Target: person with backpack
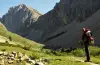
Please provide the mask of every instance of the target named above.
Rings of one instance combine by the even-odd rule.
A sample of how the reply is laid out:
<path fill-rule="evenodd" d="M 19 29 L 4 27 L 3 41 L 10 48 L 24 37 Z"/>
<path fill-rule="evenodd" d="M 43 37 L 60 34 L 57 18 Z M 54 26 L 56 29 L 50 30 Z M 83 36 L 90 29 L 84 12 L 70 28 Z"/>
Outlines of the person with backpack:
<path fill-rule="evenodd" d="M 92 35 L 91 30 L 86 28 L 82 28 L 82 32 L 83 32 L 82 36 L 82 40 L 85 48 L 85 51 L 87 59 L 86 58 L 85 62 L 90 62 L 90 58 L 89 49 L 88 48 L 90 44 L 93 44 L 94 39 Z"/>

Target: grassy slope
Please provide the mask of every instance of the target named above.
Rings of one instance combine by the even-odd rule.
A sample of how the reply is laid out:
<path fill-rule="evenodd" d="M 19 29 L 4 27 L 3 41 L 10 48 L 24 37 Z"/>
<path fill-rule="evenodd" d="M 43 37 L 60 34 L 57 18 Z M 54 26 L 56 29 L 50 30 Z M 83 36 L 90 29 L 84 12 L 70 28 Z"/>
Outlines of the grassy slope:
<path fill-rule="evenodd" d="M 10 36 L 11 37 L 13 41 L 19 43 L 23 45 L 29 45 L 33 47 L 36 47 L 36 49 L 39 45 L 40 47 L 40 44 L 35 42 L 22 37 L 16 34 L 12 33 L 8 31 L 7 30 L 1 23 L 0 26 L 0 35 L 6 37 L 8 40 Z"/>
<path fill-rule="evenodd" d="M 12 33 L 8 31 L 7 30 L 4 26 L 4 25 L 0 23 L 0 42 L 1 40 L 1 38 L 5 40 L 6 42 L 7 40 L 9 44 L 1 44 L 1 42 L 0 43 L 0 50 L 6 49 L 8 51 L 14 51 L 25 52 L 29 55 L 32 55 L 26 52 L 36 52 L 40 51 L 40 47 L 41 49 L 43 45 L 35 42 L 22 37 L 16 34 Z M 9 40 L 9 37 L 11 37 L 12 41 Z M 10 44 L 11 43 L 13 44 Z M 15 44 L 15 45 L 14 46 L 14 44 Z M 27 49 L 29 50 L 26 50 Z"/>
<path fill-rule="evenodd" d="M 35 56 L 41 58 L 49 59 L 51 61 L 46 64 L 49 65 L 91 65 L 83 62 L 79 62 L 75 61 L 75 58 L 74 60 L 73 55 L 78 56 L 83 56 L 80 54 L 84 54 L 83 53 L 82 49 L 81 52 L 79 48 L 79 50 L 72 51 L 70 54 L 62 53 L 59 54 L 58 52 L 58 55 L 55 55 L 50 52 L 50 50 L 42 49 L 41 51 L 41 49 L 43 45 L 40 44 L 33 41 L 29 40 L 17 35 L 17 34 L 12 33 L 7 31 L 7 30 L 1 23 L 0 26 L 0 35 L 2 39 L 6 40 L 10 43 L 20 44 L 21 45 L 16 45 L 18 46 L 11 44 L 4 44 L 0 43 L 0 51 L 4 50 L 12 52 L 11 51 L 21 52 L 26 54 L 30 56 Z M 94 63 L 100 63 L 99 58 L 100 60 L 100 56 L 99 55 L 96 57 L 95 58 L 93 55 L 92 60 Z M 30 47 L 33 49 L 29 50 L 31 49 L 27 50 L 26 50 L 22 47 L 24 46 L 26 47 Z M 97 49 L 95 50 L 95 48 L 93 49 L 91 50 L 93 51 L 96 51 L 97 50 L 98 53 L 100 50 L 100 48 L 96 48 Z M 9 38 L 11 35 L 12 41 L 9 40 Z M 84 59 L 84 57 L 79 57 L 82 59 Z M 92 54 L 96 55 L 93 53 L 92 53 Z M 59 55 L 62 54 L 64 55 Z M 77 56 L 76 58 L 78 58 Z"/>

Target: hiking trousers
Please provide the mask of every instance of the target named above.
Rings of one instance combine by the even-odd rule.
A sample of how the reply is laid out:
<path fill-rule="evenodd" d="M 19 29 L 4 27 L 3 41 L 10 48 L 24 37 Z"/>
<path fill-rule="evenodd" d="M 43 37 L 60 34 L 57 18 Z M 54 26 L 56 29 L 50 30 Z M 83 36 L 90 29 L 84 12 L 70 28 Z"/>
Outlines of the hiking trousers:
<path fill-rule="evenodd" d="M 90 61 L 90 56 L 88 46 L 89 48 L 89 43 L 84 43 L 86 56 L 87 57 L 87 61 Z"/>

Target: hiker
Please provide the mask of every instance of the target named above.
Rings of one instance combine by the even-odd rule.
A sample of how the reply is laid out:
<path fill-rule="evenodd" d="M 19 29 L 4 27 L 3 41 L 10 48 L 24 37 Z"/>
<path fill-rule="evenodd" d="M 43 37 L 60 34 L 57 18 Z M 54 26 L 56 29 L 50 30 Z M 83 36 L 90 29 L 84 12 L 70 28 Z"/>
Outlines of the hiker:
<path fill-rule="evenodd" d="M 82 40 L 85 48 L 85 51 L 87 59 L 86 58 L 85 62 L 90 62 L 90 58 L 89 49 L 88 50 L 89 45 L 91 42 L 92 39 L 93 41 L 93 37 L 90 29 L 82 28 L 82 32 L 83 32 L 82 36 Z"/>

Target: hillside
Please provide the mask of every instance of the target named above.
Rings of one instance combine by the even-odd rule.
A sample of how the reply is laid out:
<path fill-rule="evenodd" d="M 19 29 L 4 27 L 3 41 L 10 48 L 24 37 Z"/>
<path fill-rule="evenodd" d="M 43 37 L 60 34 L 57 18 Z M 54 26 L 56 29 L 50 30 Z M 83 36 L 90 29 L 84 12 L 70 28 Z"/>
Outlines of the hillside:
<path fill-rule="evenodd" d="M 5 65 L 3 64 L 7 65 L 11 64 L 9 65 L 37 65 L 35 64 L 42 65 L 40 64 L 45 65 L 58 65 L 56 64 L 63 65 L 87 65 L 98 64 L 96 65 L 100 64 L 99 58 L 100 60 L 100 58 L 98 53 L 100 52 L 100 48 L 96 47 L 90 47 L 90 51 L 92 56 L 93 56 L 92 58 L 92 62 L 88 63 L 82 62 L 80 62 L 85 60 L 84 56 L 84 52 L 83 49 L 78 49 L 68 52 L 68 49 L 64 49 L 64 51 L 60 50 L 61 49 L 57 50 L 52 50 L 43 48 L 43 45 L 40 44 L 33 41 L 31 41 L 20 36 L 16 34 L 10 32 L 6 29 L 4 25 L 0 23 L 0 64 Z M 15 54 L 15 57 L 12 55 Z M 95 57 L 96 56 L 98 57 Z"/>
<path fill-rule="evenodd" d="M 81 23 L 80 23 L 76 21 L 73 22 L 67 26 L 64 27 L 64 30 L 67 30 L 67 32 L 63 34 L 58 37 L 52 39 L 46 42 L 48 47 L 52 46 L 51 47 L 53 46 L 54 48 L 57 47 L 55 48 L 60 47 L 65 47 L 65 48 L 69 47 L 72 48 L 70 47 L 75 48 L 79 46 L 79 44 L 78 44 L 81 39 L 81 30 L 83 27 L 90 28 L 93 33 L 93 35 L 95 38 L 95 45 L 100 46 L 100 39 L 99 41 L 100 36 L 99 35 L 100 31 L 98 30 L 100 30 L 99 26 L 100 24 L 99 19 L 100 21 L 100 11 L 99 9 L 96 13 Z M 58 32 L 53 33 L 55 34 Z"/>
<path fill-rule="evenodd" d="M 94 0 L 60 0 L 60 1 L 58 4 L 57 2 L 53 9 L 48 12 L 47 13 L 43 15 L 38 18 L 37 22 L 33 23 L 35 24 L 31 26 L 31 30 L 29 36 L 28 34 L 27 38 L 40 42 L 43 42 L 48 40 L 49 39 L 61 34 L 62 33 L 66 33 L 67 31 L 68 30 L 63 28 L 66 27 L 68 25 L 73 24 L 74 21 L 77 21 L 77 23 L 83 22 L 84 21 L 90 17 L 94 14 L 100 9 L 99 4 L 100 6 L 99 2 L 100 2 L 99 0 L 92 1 Z M 69 42 L 65 41 L 63 41 L 67 43 Z"/>
<path fill-rule="evenodd" d="M 44 15 L 39 17 L 38 22 L 37 20 L 36 24 L 37 22 L 36 27 L 32 27 L 38 32 L 42 32 L 41 33 L 40 37 L 42 42 L 43 43 L 47 45 L 47 47 L 56 49 L 61 48 L 75 48 L 79 46 L 78 44 L 81 39 L 81 31 L 80 31 L 82 27 L 90 28 L 93 32 L 93 34 L 95 37 L 95 44 L 98 46 L 100 46 L 99 41 L 100 43 L 99 38 L 99 36 L 98 36 L 100 32 L 99 31 L 99 18 L 100 10 L 99 12 L 100 6 L 99 7 L 100 3 L 100 0 L 94 0 L 96 1 L 90 0 L 73 0 L 75 1 L 71 0 L 60 0 L 60 2 L 56 4 L 56 5 L 53 10 L 50 11 Z M 64 18 L 68 20 L 66 20 L 62 19 Z M 64 22 L 64 21 L 67 23 L 66 25 Z"/>

